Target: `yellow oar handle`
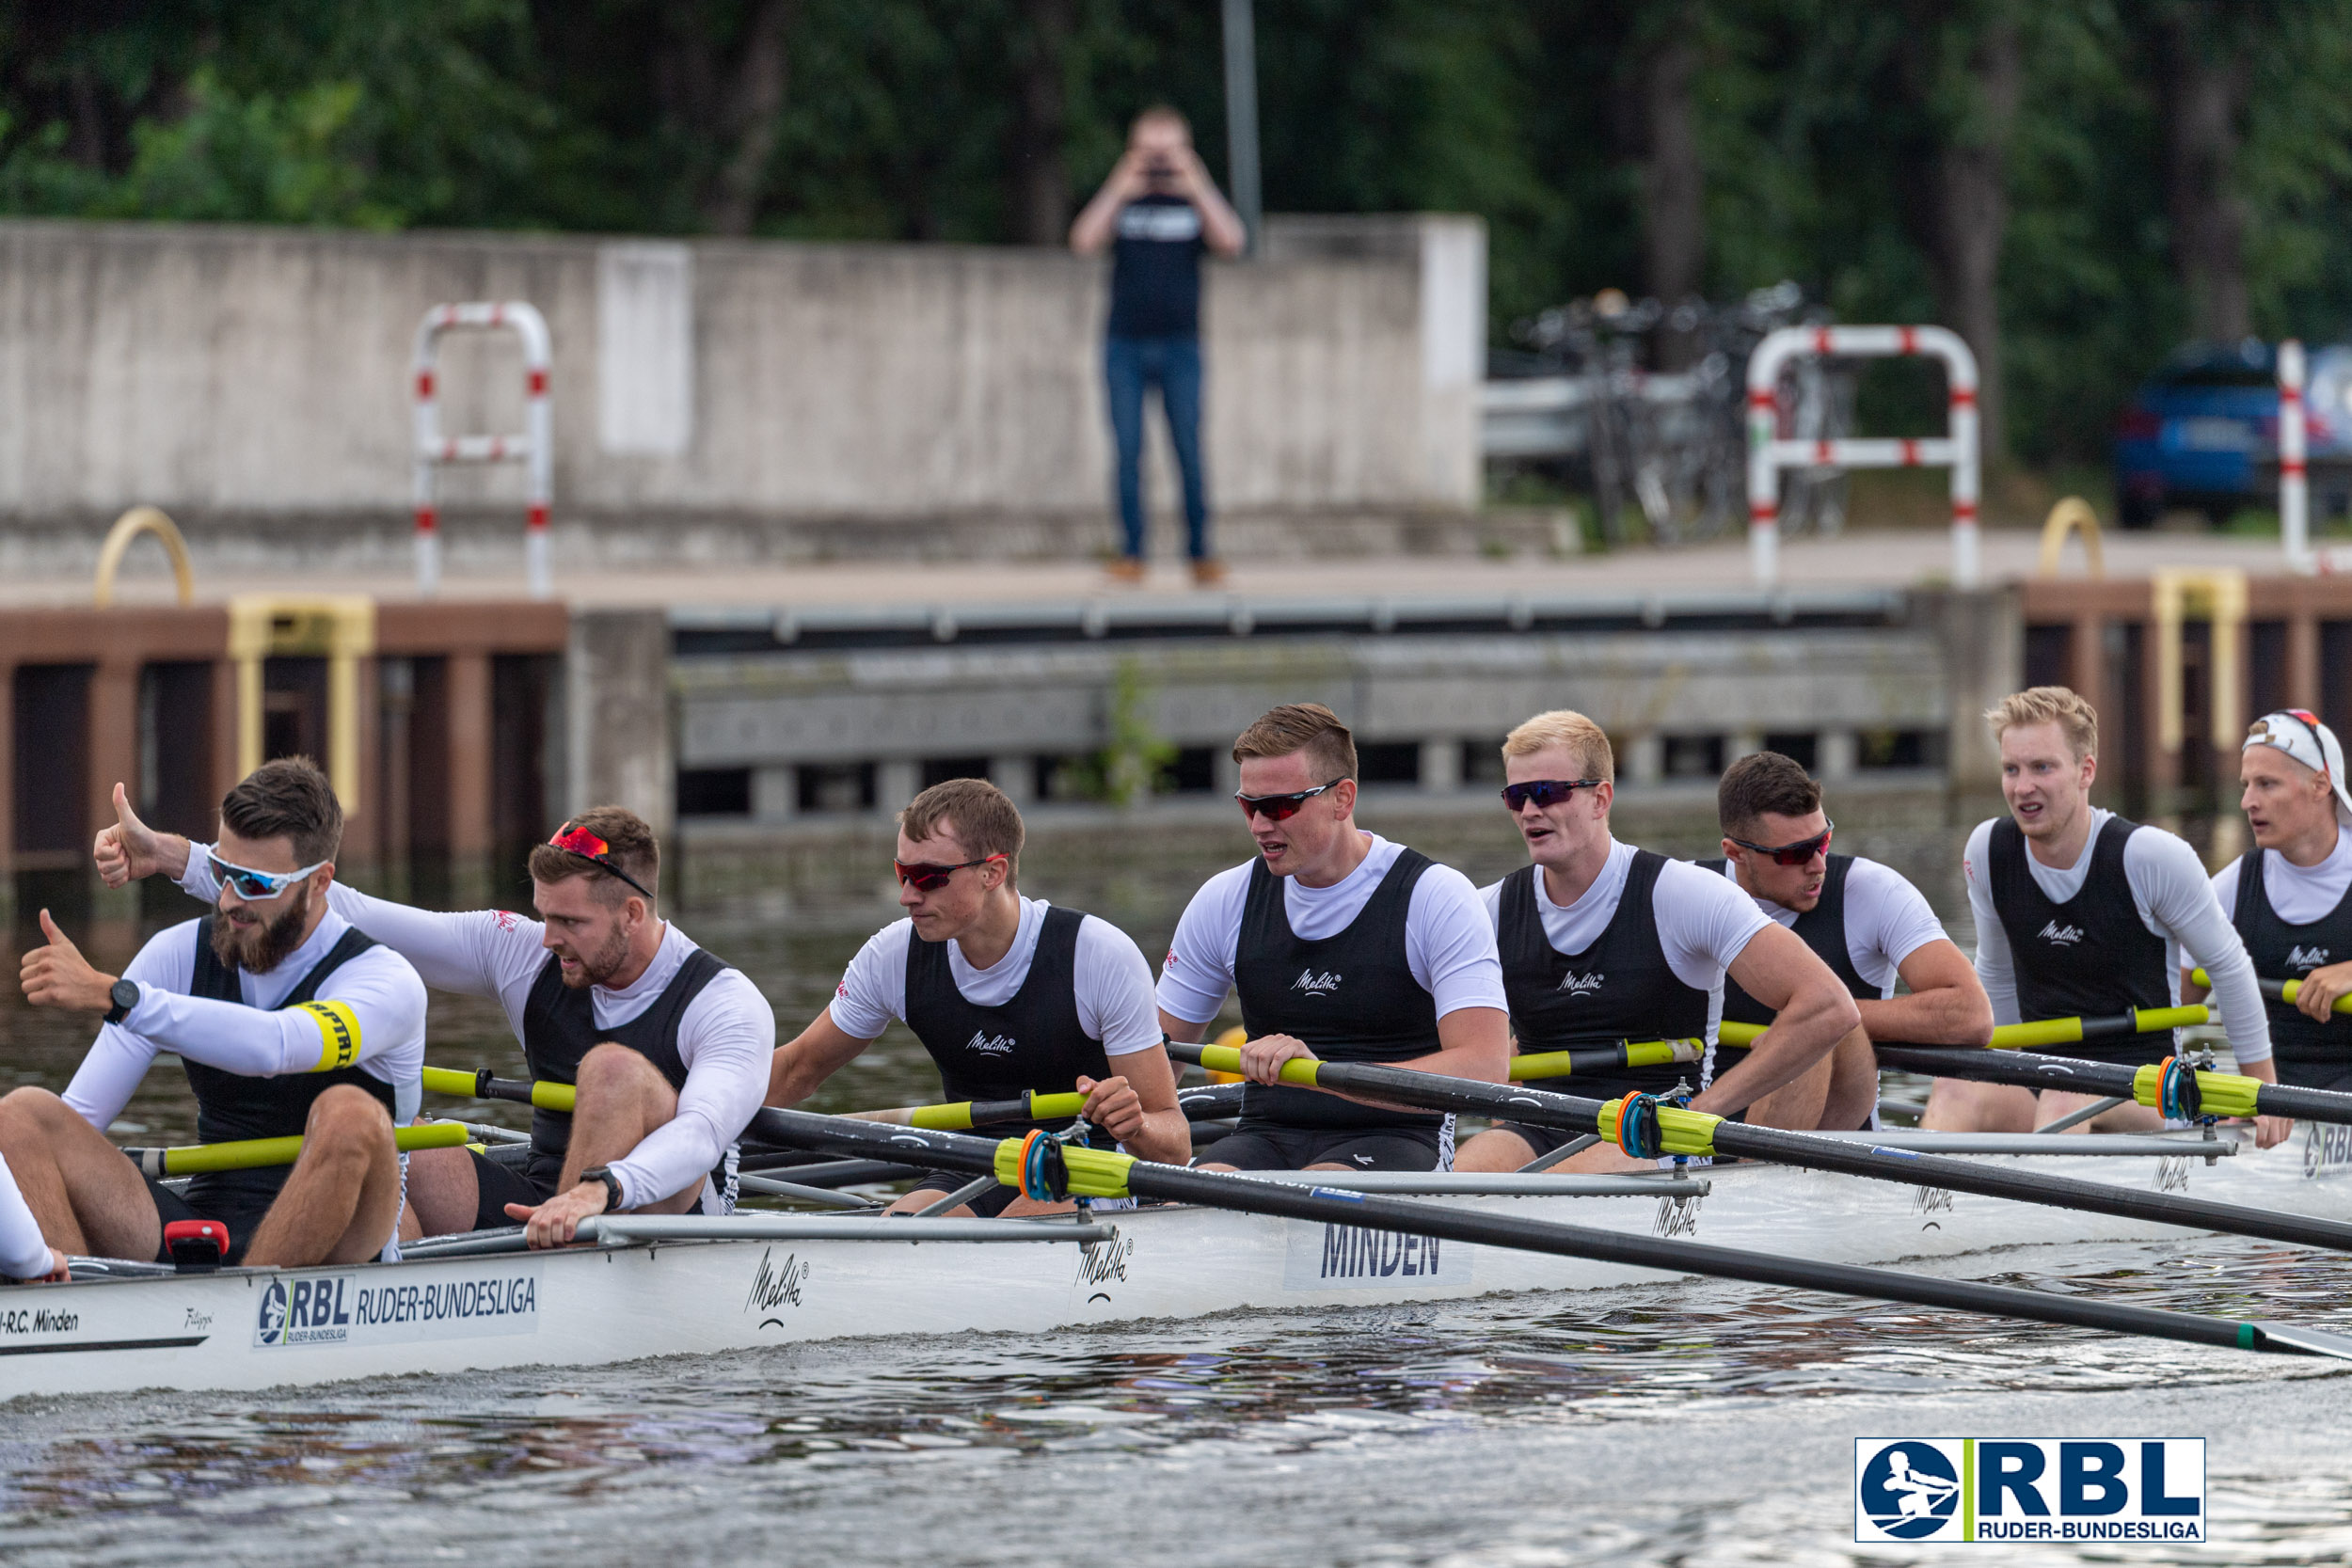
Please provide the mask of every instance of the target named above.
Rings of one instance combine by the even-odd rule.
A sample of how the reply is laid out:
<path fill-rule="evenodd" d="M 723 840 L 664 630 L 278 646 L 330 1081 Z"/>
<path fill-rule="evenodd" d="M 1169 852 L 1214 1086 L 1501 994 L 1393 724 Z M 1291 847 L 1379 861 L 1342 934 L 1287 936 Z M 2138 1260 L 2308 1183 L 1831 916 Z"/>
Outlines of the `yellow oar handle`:
<path fill-rule="evenodd" d="M 474 1073 L 428 1067 L 421 1069 L 421 1085 L 427 1091 L 446 1095 L 477 1099 L 478 1076 Z"/>
<path fill-rule="evenodd" d="M 1743 1047 L 1751 1044 L 1765 1033 L 1768 1026 L 1723 1020 L 1718 1026 L 1718 1043 L 1724 1046 Z"/>
<path fill-rule="evenodd" d="M 130 1150 L 145 1173 L 157 1179 L 288 1165 L 295 1162 L 305 1140 L 298 1135 L 222 1143 Z M 441 1122 L 394 1129 L 395 1147 L 402 1152 L 463 1146 L 469 1133 L 462 1123 Z"/>
<path fill-rule="evenodd" d="M 2060 1018 L 1995 1027 L 1990 1044 L 1994 1049 L 2029 1050 L 2049 1046 L 2078 1043 L 2085 1039 L 2126 1036 L 2204 1024 L 2210 1021 L 2210 1012 L 2202 1004 L 2140 1010 L 2108 1019 Z M 1719 1043 L 1727 1046 L 1747 1045 L 1764 1033 L 1764 1026 L 1725 1021 L 1719 1027 Z"/>
<path fill-rule="evenodd" d="M 1200 1046 L 1200 1065 L 1213 1072 L 1238 1072 L 1240 1069 L 1240 1053 L 1238 1049 L 1220 1045 Z M 1315 1086 L 1317 1069 L 1321 1064 L 1316 1060 L 1293 1058 L 1283 1064 L 1279 1074 L 1280 1082 L 1310 1087 Z"/>
<path fill-rule="evenodd" d="M 1019 1119 L 1048 1121 L 1077 1117 L 1083 1111 L 1087 1096 L 1075 1092 L 1041 1094 L 1032 1091 L 1016 1100 L 991 1101 L 961 1101 L 892 1108 L 848 1114 L 855 1119 L 936 1131 L 958 1131 Z"/>
<path fill-rule="evenodd" d="M 429 1092 L 469 1098 L 493 1098 L 522 1101 L 520 1083 L 501 1080 L 495 1081 L 501 1090 L 511 1089 L 517 1092 L 485 1093 L 487 1075 L 428 1067 L 421 1071 L 421 1086 Z M 528 1085 L 528 1103 L 538 1109 L 569 1114 L 576 1109 L 576 1091 L 573 1085 L 534 1081 Z"/>
<path fill-rule="evenodd" d="M 1531 1053 L 1511 1057 L 1507 1075 L 1514 1081 L 1565 1077 L 1609 1071 L 1613 1068 L 1685 1064 L 1701 1060 L 1705 1052 L 1705 1041 L 1697 1039 L 1630 1041 L 1621 1047 Z"/>
<path fill-rule="evenodd" d="M 2293 978 L 2275 980 L 2265 977 L 2257 981 L 2265 995 L 2293 1006 L 2297 1001 L 2303 982 Z M 2352 993 L 2348 993 L 2332 1003 L 2331 1011 L 2337 1014 L 2352 1014 Z M 2210 990 L 2212 983 L 2206 972 L 2200 968 L 2191 972 L 2194 982 Z"/>

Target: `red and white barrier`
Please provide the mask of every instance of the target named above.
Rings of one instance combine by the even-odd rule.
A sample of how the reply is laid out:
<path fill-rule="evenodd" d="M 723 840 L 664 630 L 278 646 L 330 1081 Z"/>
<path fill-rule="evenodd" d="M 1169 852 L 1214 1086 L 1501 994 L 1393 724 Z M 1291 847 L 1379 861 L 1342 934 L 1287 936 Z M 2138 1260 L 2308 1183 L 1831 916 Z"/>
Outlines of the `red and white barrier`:
<path fill-rule="evenodd" d="M 2299 340 L 2281 341 L 2276 357 L 2280 403 L 2277 441 L 2280 468 L 2280 517 L 2285 563 L 2291 572 L 2308 573 L 2317 568 L 2309 545 L 2306 414 L 2304 402 L 2305 355 Z"/>
<path fill-rule="evenodd" d="M 551 496 L 551 416 L 548 387 L 550 338 L 543 316 L 528 302 L 445 304 L 427 310 L 417 328 L 412 361 L 414 454 L 413 492 L 419 595 L 430 598 L 437 589 L 440 563 L 435 482 L 437 468 L 445 464 L 520 462 L 527 465 L 526 562 L 530 594 L 542 599 L 552 593 L 547 534 Z M 437 344 L 441 333 L 454 329 L 509 329 L 521 340 L 525 377 L 525 433 L 519 436 L 443 436 L 440 426 Z"/>
<path fill-rule="evenodd" d="M 1779 472 L 1783 467 L 1950 467 L 1955 583 L 1963 587 L 1977 587 L 1982 575 L 1979 527 L 1979 461 L 1976 361 L 1959 335 L 1938 326 L 1821 326 L 1783 328 L 1765 337 L 1748 364 L 1750 542 L 1753 571 L 1760 585 L 1777 580 Z M 1931 356 L 1944 361 L 1947 380 L 1948 430 L 1943 438 L 1799 440 L 1780 438 L 1775 391 L 1779 373 L 1790 359 L 1804 355 L 1861 356 Z"/>

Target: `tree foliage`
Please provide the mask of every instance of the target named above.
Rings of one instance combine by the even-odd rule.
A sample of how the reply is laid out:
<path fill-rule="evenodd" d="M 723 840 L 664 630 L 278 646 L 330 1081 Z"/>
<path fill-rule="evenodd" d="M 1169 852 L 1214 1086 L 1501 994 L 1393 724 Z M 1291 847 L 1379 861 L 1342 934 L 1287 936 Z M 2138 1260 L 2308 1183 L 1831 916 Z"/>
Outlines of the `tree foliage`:
<path fill-rule="evenodd" d="M 1691 185 L 1659 177 L 1661 112 L 1685 116 L 1703 198 L 1676 220 L 1708 292 L 1721 297 L 1791 276 L 1850 320 L 1929 320 L 1956 311 L 1954 201 L 1933 202 L 1974 161 L 1998 211 L 1995 306 L 2011 447 L 2029 462 L 2096 457 L 2130 386 L 2194 325 L 2244 319 L 2257 333 L 2327 339 L 2352 333 L 2352 0 L 1256 0 L 1265 200 L 1270 211 L 1468 210 L 1490 225 L 1495 335 L 1547 304 L 1612 285 L 1636 290 L 1671 259 L 1645 243 L 1647 204 Z M 1107 170 L 1136 109 L 1164 100 L 1189 113 L 1212 168 L 1225 167 L 1218 6 L 1189 0 L 23 0 L 0 10 L 0 212 L 54 216 L 1040 244 Z M 2013 50 L 2013 110 L 1997 88 L 1998 45 Z"/>

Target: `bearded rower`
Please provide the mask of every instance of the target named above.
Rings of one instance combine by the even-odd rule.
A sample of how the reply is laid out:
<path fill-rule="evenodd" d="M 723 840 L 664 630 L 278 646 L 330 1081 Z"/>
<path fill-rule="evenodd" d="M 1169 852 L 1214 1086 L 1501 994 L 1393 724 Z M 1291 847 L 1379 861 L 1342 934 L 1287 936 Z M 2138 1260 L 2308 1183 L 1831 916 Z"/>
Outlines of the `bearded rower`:
<path fill-rule="evenodd" d="M 656 913 L 660 851 L 651 827 L 628 809 L 605 805 L 581 814 L 532 851 L 529 863 L 538 921 L 498 910 L 451 913 L 425 911 L 334 885 L 332 907 L 411 960 L 431 988 L 495 999 L 503 1008 L 534 1080 L 577 1085 L 574 1112 L 533 1109 L 530 1159 L 519 1171 L 464 1149 L 424 1150 L 410 1160 L 410 1200 L 425 1235 L 524 1223 L 533 1248 L 567 1243 L 580 1220 L 606 1212 L 676 1213 L 730 1210 L 737 1141 L 760 1102 L 774 1029 L 772 1011 L 753 983 Z M 164 870 L 198 897 L 211 892 L 210 856 L 141 823 L 118 795 L 119 823 L 99 835 L 98 868 L 109 886 Z"/>
<path fill-rule="evenodd" d="M 189 1219 L 218 1220 L 228 1232 L 228 1260 L 278 1266 L 366 1261 L 390 1249 L 403 1212 L 403 1166 L 392 1127 L 416 1116 L 421 1097 L 426 993 L 413 967 L 330 907 L 343 815 L 326 777 L 305 758 L 268 762 L 230 791 L 220 809 L 220 840 L 205 855 L 214 913 L 164 929 L 144 945 L 119 978 L 97 971 L 41 911 L 48 943 L 23 959 L 22 987 L 33 1004 L 103 1014 L 97 1040 L 63 1095 L 21 1087 L 0 1101 L 0 1148 L 42 1234 L 68 1254 L 165 1260 L 165 1225 Z M 183 1195 L 145 1176 L 105 1137 L 157 1053 L 178 1053 L 196 1098 L 198 1135 L 206 1142 L 301 1135 L 304 1144 L 294 1165 L 198 1175 Z"/>
<path fill-rule="evenodd" d="M 906 916 L 870 937 L 850 963 L 833 1001 L 801 1035 L 773 1052 L 767 1102 L 795 1105 L 873 1043 L 893 1018 L 907 1024 L 937 1064 L 947 1097 L 955 1101 L 1018 1101 L 1025 1091 L 1084 1094 L 1083 1117 L 1139 1158 L 1182 1164 L 1190 1157 L 1190 1133 L 1154 1013 L 1149 963 L 1131 938 L 1102 919 L 1021 895 L 1016 881 L 1025 829 L 1011 799 L 987 781 L 961 778 L 925 789 L 900 813 L 895 866 Z M 1057 1210 L 999 1184 L 948 1212 L 1011 1217 Z M 925 1208 L 969 1184 L 970 1178 L 931 1171 L 893 1206 L 898 1213 Z M 993 1124 L 981 1131 L 1001 1136 L 1053 1124 L 1027 1121 Z"/>
<path fill-rule="evenodd" d="M 1552 1085 L 1578 1096 L 1606 1100 L 1630 1094 L 1669 1095 L 1695 1077 L 1694 1110 L 1731 1116 L 1813 1069 L 1857 1023 L 1854 1005 L 1830 970 L 1796 937 L 1758 913 L 1750 899 L 1719 875 L 1614 840 L 1608 820 L 1613 799 L 1613 751 L 1605 732 L 1581 712 L 1555 710 L 1532 717 L 1505 737 L 1503 796 L 1533 863 L 1483 891 L 1501 949 L 1518 1051 L 1549 1052 L 1661 1038 L 1702 1040 L 1706 1052 L 1696 1069 L 1672 1063 L 1570 1078 Z M 1558 1149 L 1577 1134 L 1502 1119 L 1465 1145 L 1459 1168 L 1480 1171 L 1514 1170 Z M 1736 1066 L 1715 1074 L 1715 1043 L 1726 974 L 1773 1007 L 1777 1020 Z M 1612 1146 L 1597 1145 L 1556 1164 L 1562 1171 L 1644 1168 Z"/>
<path fill-rule="evenodd" d="M 1236 1131 L 1216 1145 L 1210 1169 L 1432 1170 L 1451 1167 L 1454 1118 L 1278 1085 L 1280 1063 L 1293 1058 L 1363 1061 L 1489 1082 L 1502 1081 L 1508 1054 L 1506 1006 L 1491 927 L 1463 874 L 1355 826 L 1358 758 L 1351 733 L 1327 707 L 1302 703 L 1272 708 L 1240 735 L 1232 752 L 1240 770 L 1238 800 L 1260 852 L 1251 862 L 1215 876 L 1196 893 L 1180 920 L 1158 986 L 1160 1023 L 1172 1040 L 1200 1041 L 1232 990 L 1238 993 L 1248 1041 L 1241 1050 L 1242 1073 L 1249 1080 Z"/>
<path fill-rule="evenodd" d="M 1902 875 L 1873 860 L 1829 853 L 1834 829 L 1824 811 L 1820 785 L 1792 758 L 1769 751 L 1742 756 L 1724 771 L 1717 793 L 1724 858 L 1699 863 L 1733 879 L 1766 917 L 1790 930 L 1824 962 L 1855 1000 L 1863 1026 L 1841 1039 L 1829 1058 L 1761 1103 L 1750 1119 L 1793 1130 L 1866 1128 L 1875 1125 L 1878 1078 L 1872 1040 L 1981 1047 L 1991 1039 L 1993 1008 L 1967 958 L 1948 937 L 1923 895 Z M 1729 978 L 1722 1008 L 1724 1021 L 1770 1025 L 1775 1014 Z M 1899 977 L 1909 993 L 1895 995 Z"/>
<path fill-rule="evenodd" d="M 2252 725 L 2241 750 L 2242 802 L 2256 847 L 2211 879 L 2216 899 L 2230 915 L 2259 976 L 2301 981 L 2296 1003 L 2265 1000 L 2274 1055 L 2270 1063 L 2250 1064 L 2249 1075 L 2305 1087 L 2352 1092 L 2352 1023 L 2334 1011 L 2335 1001 L 2352 990 L 2352 796 L 2346 793 L 2344 752 L 2334 732 L 2306 710 L 2273 711 Z M 2289 1117 L 2257 1117 L 2257 1146 L 2271 1148 L 2291 1135 Z M 2206 995 L 2205 988 L 2184 975 L 2181 993 L 2190 1001 Z"/>
<path fill-rule="evenodd" d="M 2014 693 L 1985 714 L 1999 745 L 2007 816 L 1979 824 L 1967 842 L 1963 864 L 1978 934 L 1977 970 L 2001 1024 L 2071 1017 L 2107 1017 L 2177 1004 L 2184 959 L 2192 958 L 2211 974 L 2230 1043 L 2241 1072 L 2267 1079 L 2272 1072 L 2268 1021 L 2245 945 L 2220 906 L 2196 851 L 2177 836 L 2091 806 L 2088 796 L 2097 774 L 2098 724 L 2095 710 L 2069 688 L 2040 687 Z M 1939 1078 L 1921 1125 L 1934 1131 L 2026 1132 L 2094 1102 L 2090 1096 L 2017 1087 Z M 2173 1053 L 2172 1035 L 2162 1032 L 2063 1047 L 2062 1053 L 2121 1065 L 2145 1065 Z M 2163 1125 L 2156 1110 L 2131 1104 L 2108 1111 L 2073 1130 L 2147 1131 Z"/>

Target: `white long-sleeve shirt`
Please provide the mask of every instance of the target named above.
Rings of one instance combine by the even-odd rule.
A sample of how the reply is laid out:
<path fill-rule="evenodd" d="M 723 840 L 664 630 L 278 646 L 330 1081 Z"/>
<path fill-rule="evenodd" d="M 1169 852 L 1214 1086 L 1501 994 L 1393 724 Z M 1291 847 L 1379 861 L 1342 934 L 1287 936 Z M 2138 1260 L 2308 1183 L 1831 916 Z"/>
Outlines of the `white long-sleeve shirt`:
<path fill-rule="evenodd" d="M 93 1045 L 65 1092 L 65 1102 L 101 1132 L 118 1117 L 158 1053 L 167 1052 L 231 1073 L 259 1078 L 356 1067 L 393 1087 L 396 1119 L 413 1118 L 420 1105 L 426 1003 L 424 987 L 409 963 L 389 945 L 373 946 L 343 963 L 323 982 L 312 1004 L 283 1009 L 284 1000 L 351 927 L 331 906 L 309 939 L 266 974 L 240 971 L 241 1004 L 189 996 L 200 922 L 187 921 L 152 936 L 123 972 L 141 990 L 140 1001 L 119 1024 L 102 1024 Z"/>
<path fill-rule="evenodd" d="M 0 1273 L 16 1279 L 40 1278 L 50 1273 L 50 1248 L 24 1199 L 4 1156 L 0 1156 Z"/>
<path fill-rule="evenodd" d="M 2253 967 L 2194 849 L 2174 834 L 2144 825 L 2126 841 L 2122 863 L 2142 926 L 2165 942 L 2169 994 L 2176 1005 L 2185 952 L 2211 975 L 2214 1003 L 2225 1026 L 2233 1057 L 2241 1064 L 2269 1059 L 2272 1053 L 2267 1019 Z M 1989 847 L 1994 818 L 1974 829 L 1964 850 L 1963 867 L 1978 934 L 1977 971 L 1994 1006 L 1996 1024 L 2020 1022 L 2013 956 L 1990 891 Z M 2094 808 L 2089 836 L 2077 860 L 2068 867 L 2045 866 L 2026 848 L 2025 862 L 2043 896 L 2060 904 L 2076 896 L 2087 879 L 2101 831 L 2114 813 Z"/>
<path fill-rule="evenodd" d="M 625 1209 L 660 1200 L 699 1182 L 716 1166 L 764 1101 L 775 1033 L 773 1010 L 748 977 L 731 967 L 714 977 L 687 1006 L 680 1019 L 676 1049 L 688 1073 L 673 1118 L 647 1134 L 625 1158 L 609 1165 L 621 1186 Z M 548 956 L 542 923 L 507 911 L 432 912 L 365 895 L 338 882 L 330 890 L 330 908 L 407 959 L 432 989 L 497 999 L 520 1042 L 525 1004 Z M 659 997 L 697 945 L 671 922 L 647 970 L 626 988 L 592 987 L 591 1008 L 598 1028 L 616 1028 L 638 1017 Z M 193 895 L 208 899 L 217 896 L 205 846 L 195 847 L 180 885 Z"/>

